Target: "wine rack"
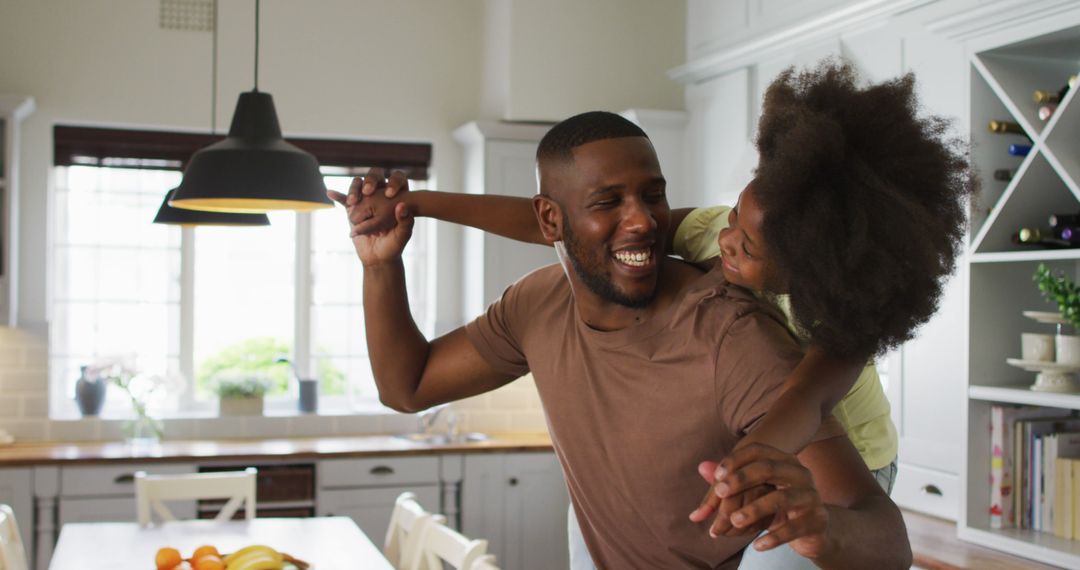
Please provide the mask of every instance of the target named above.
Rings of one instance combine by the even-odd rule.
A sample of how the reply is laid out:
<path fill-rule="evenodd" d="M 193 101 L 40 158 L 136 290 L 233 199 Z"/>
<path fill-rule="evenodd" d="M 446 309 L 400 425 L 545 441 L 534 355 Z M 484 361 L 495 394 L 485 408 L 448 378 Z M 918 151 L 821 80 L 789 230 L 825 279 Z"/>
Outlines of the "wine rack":
<path fill-rule="evenodd" d="M 1080 213 L 1080 86 L 1069 89 L 1047 120 L 1042 119 L 1032 94 L 1037 90 L 1057 92 L 1070 76 L 1080 73 L 1080 17 L 1072 19 L 1070 27 L 1023 38 L 1001 33 L 970 49 L 970 113 L 972 160 L 982 181 L 982 192 L 972 205 L 968 255 L 969 285 L 968 382 L 965 414 L 966 456 L 958 533 L 962 539 L 1045 563 L 1080 569 L 1080 541 L 1056 537 L 1052 534 L 1025 529 L 992 529 L 990 521 L 990 410 L 995 403 L 1022 404 L 1059 409 L 1064 414 L 1080 409 L 1080 394 L 1056 394 L 1030 391 L 1035 374 L 1007 365 L 1006 358 L 1019 356 L 1021 332 L 1055 333 L 1054 325 L 1035 323 L 1022 315 L 1023 310 L 1056 311 L 1042 298 L 1032 277 L 1040 262 L 1075 279 L 1080 277 L 1080 248 L 1041 249 L 1014 242 L 1013 235 L 1021 228 L 1047 228 L 1049 215 Z M 990 132 L 990 120 L 1019 124 L 1023 133 Z M 1010 144 L 1026 144 L 1032 147 L 1026 156 L 1011 156 L 1007 149 Z M 995 177 L 995 171 L 1010 170 L 1011 177 Z"/>

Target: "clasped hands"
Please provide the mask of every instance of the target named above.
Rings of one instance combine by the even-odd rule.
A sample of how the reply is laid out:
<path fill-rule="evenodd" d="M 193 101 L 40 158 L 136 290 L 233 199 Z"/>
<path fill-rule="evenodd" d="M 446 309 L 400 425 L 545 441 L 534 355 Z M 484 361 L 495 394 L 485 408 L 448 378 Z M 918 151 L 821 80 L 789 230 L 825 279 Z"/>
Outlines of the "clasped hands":
<path fill-rule="evenodd" d="M 699 474 L 711 485 L 700 505 L 689 516 L 693 522 L 704 522 L 715 511 L 716 515 L 708 530 L 711 536 L 758 535 L 763 529 L 769 532 L 752 543 L 755 549 L 765 551 L 787 543 L 800 555 L 813 559 L 824 553 L 829 546 L 828 529 L 828 512 L 814 484 L 810 471 L 803 466 L 794 455 L 766 445 L 750 444 L 739 447 L 720 462 L 704 461 L 698 466 Z"/>
<path fill-rule="evenodd" d="M 369 267 L 383 262 L 397 260 L 411 236 L 413 227 L 413 217 L 407 206 L 399 200 L 395 203 L 389 198 L 408 190 L 408 180 L 402 171 L 394 171 L 387 180 L 383 168 L 372 168 L 365 177 L 354 177 L 347 195 L 332 190 L 327 192 L 327 196 L 346 208 L 350 229 L 350 237 L 363 264 Z M 388 198 L 382 200 L 375 192 L 384 189 Z"/>

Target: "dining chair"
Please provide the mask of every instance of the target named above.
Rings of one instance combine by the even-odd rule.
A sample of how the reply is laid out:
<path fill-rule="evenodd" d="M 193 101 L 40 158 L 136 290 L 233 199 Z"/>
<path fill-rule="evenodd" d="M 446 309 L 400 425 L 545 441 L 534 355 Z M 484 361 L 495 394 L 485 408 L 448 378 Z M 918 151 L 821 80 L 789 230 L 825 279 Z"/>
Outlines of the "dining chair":
<path fill-rule="evenodd" d="M 500 570 L 495 562 L 496 558 L 494 554 L 485 554 L 477 559 L 467 570 Z"/>
<path fill-rule="evenodd" d="M 24 546 L 20 536 L 14 513 L 10 506 L 0 503 L 0 570 L 29 570 Z"/>
<path fill-rule="evenodd" d="M 446 526 L 442 521 L 431 521 L 419 530 L 418 550 L 407 570 L 441 570 L 445 568 L 444 563 L 456 570 L 469 570 L 476 561 L 486 553 L 487 547 L 487 540 L 471 540 L 460 533 Z"/>
<path fill-rule="evenodd" d="M 231 520 L 243 502 L 246 519 L 255 518 L 256 498 L 256 483 L 257 469 L 250 467 L 243 471 L 229 472 L 200 473 L 177 475 L 149 475 L 141 471 L 135 474 L 136 505 L 138 523 L 142 526 L 149 526 L 152 522 L 151 510 L 164 521 L 175 521 L 176 517 L 163 502 L 168 501 L 202 499 L 228 499 L 214 520 L 221 522 Z"/>
<path fill-rule="evenodd" d="M 427 524 L 433 521 L 439 521 L 445 523 L 445 517 L 427 512 L 418 502 L 415 494 L 411 492 L 405 492 L 397 496 L 384 542 L 383 551 L 384 555 L 396 569 L 404 569 L 409 567 L 417 553 L 419 533 Z"/>

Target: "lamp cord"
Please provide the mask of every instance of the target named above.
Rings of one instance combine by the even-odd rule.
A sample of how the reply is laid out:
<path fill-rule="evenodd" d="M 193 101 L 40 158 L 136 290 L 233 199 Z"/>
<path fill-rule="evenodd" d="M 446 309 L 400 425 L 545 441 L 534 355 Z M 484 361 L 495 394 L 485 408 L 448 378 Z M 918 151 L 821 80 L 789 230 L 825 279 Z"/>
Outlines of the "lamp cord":
<path fill-rule="evenodd" d="M 212 55 L 212 81 L 211 88 L 212 92 L 211 103 L 211 136 L 216 136 L 216 101 L 217 79 L 218 78 L 217 67 L 218 35 L 218 1 L 214 0 L 213 5 Z"/>
<path fill-rule="evenodd" d="M 256 0 L 255 5 L 255 60 L 254 83 L 254 91 L 258 92 L 258 72 L 259 68 L 258 64 L 259 54 L 259 22 L 260 0 Z"/>

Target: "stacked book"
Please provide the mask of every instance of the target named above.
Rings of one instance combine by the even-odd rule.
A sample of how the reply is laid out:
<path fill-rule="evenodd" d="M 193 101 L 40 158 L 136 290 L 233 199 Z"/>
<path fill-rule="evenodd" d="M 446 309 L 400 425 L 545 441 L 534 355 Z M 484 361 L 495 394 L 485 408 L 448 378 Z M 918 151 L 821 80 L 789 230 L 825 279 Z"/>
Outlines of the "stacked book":
<path fill-rule="evenodd" d="M 994 529 L 1013 528 L 1028 529 L 1050 533 L 1065 538 L 1080 539 L 1080 418 L 1060 409 L 1013 405 L 994 405 L 991 409 L 991 469 L 990 526 Z"/>

